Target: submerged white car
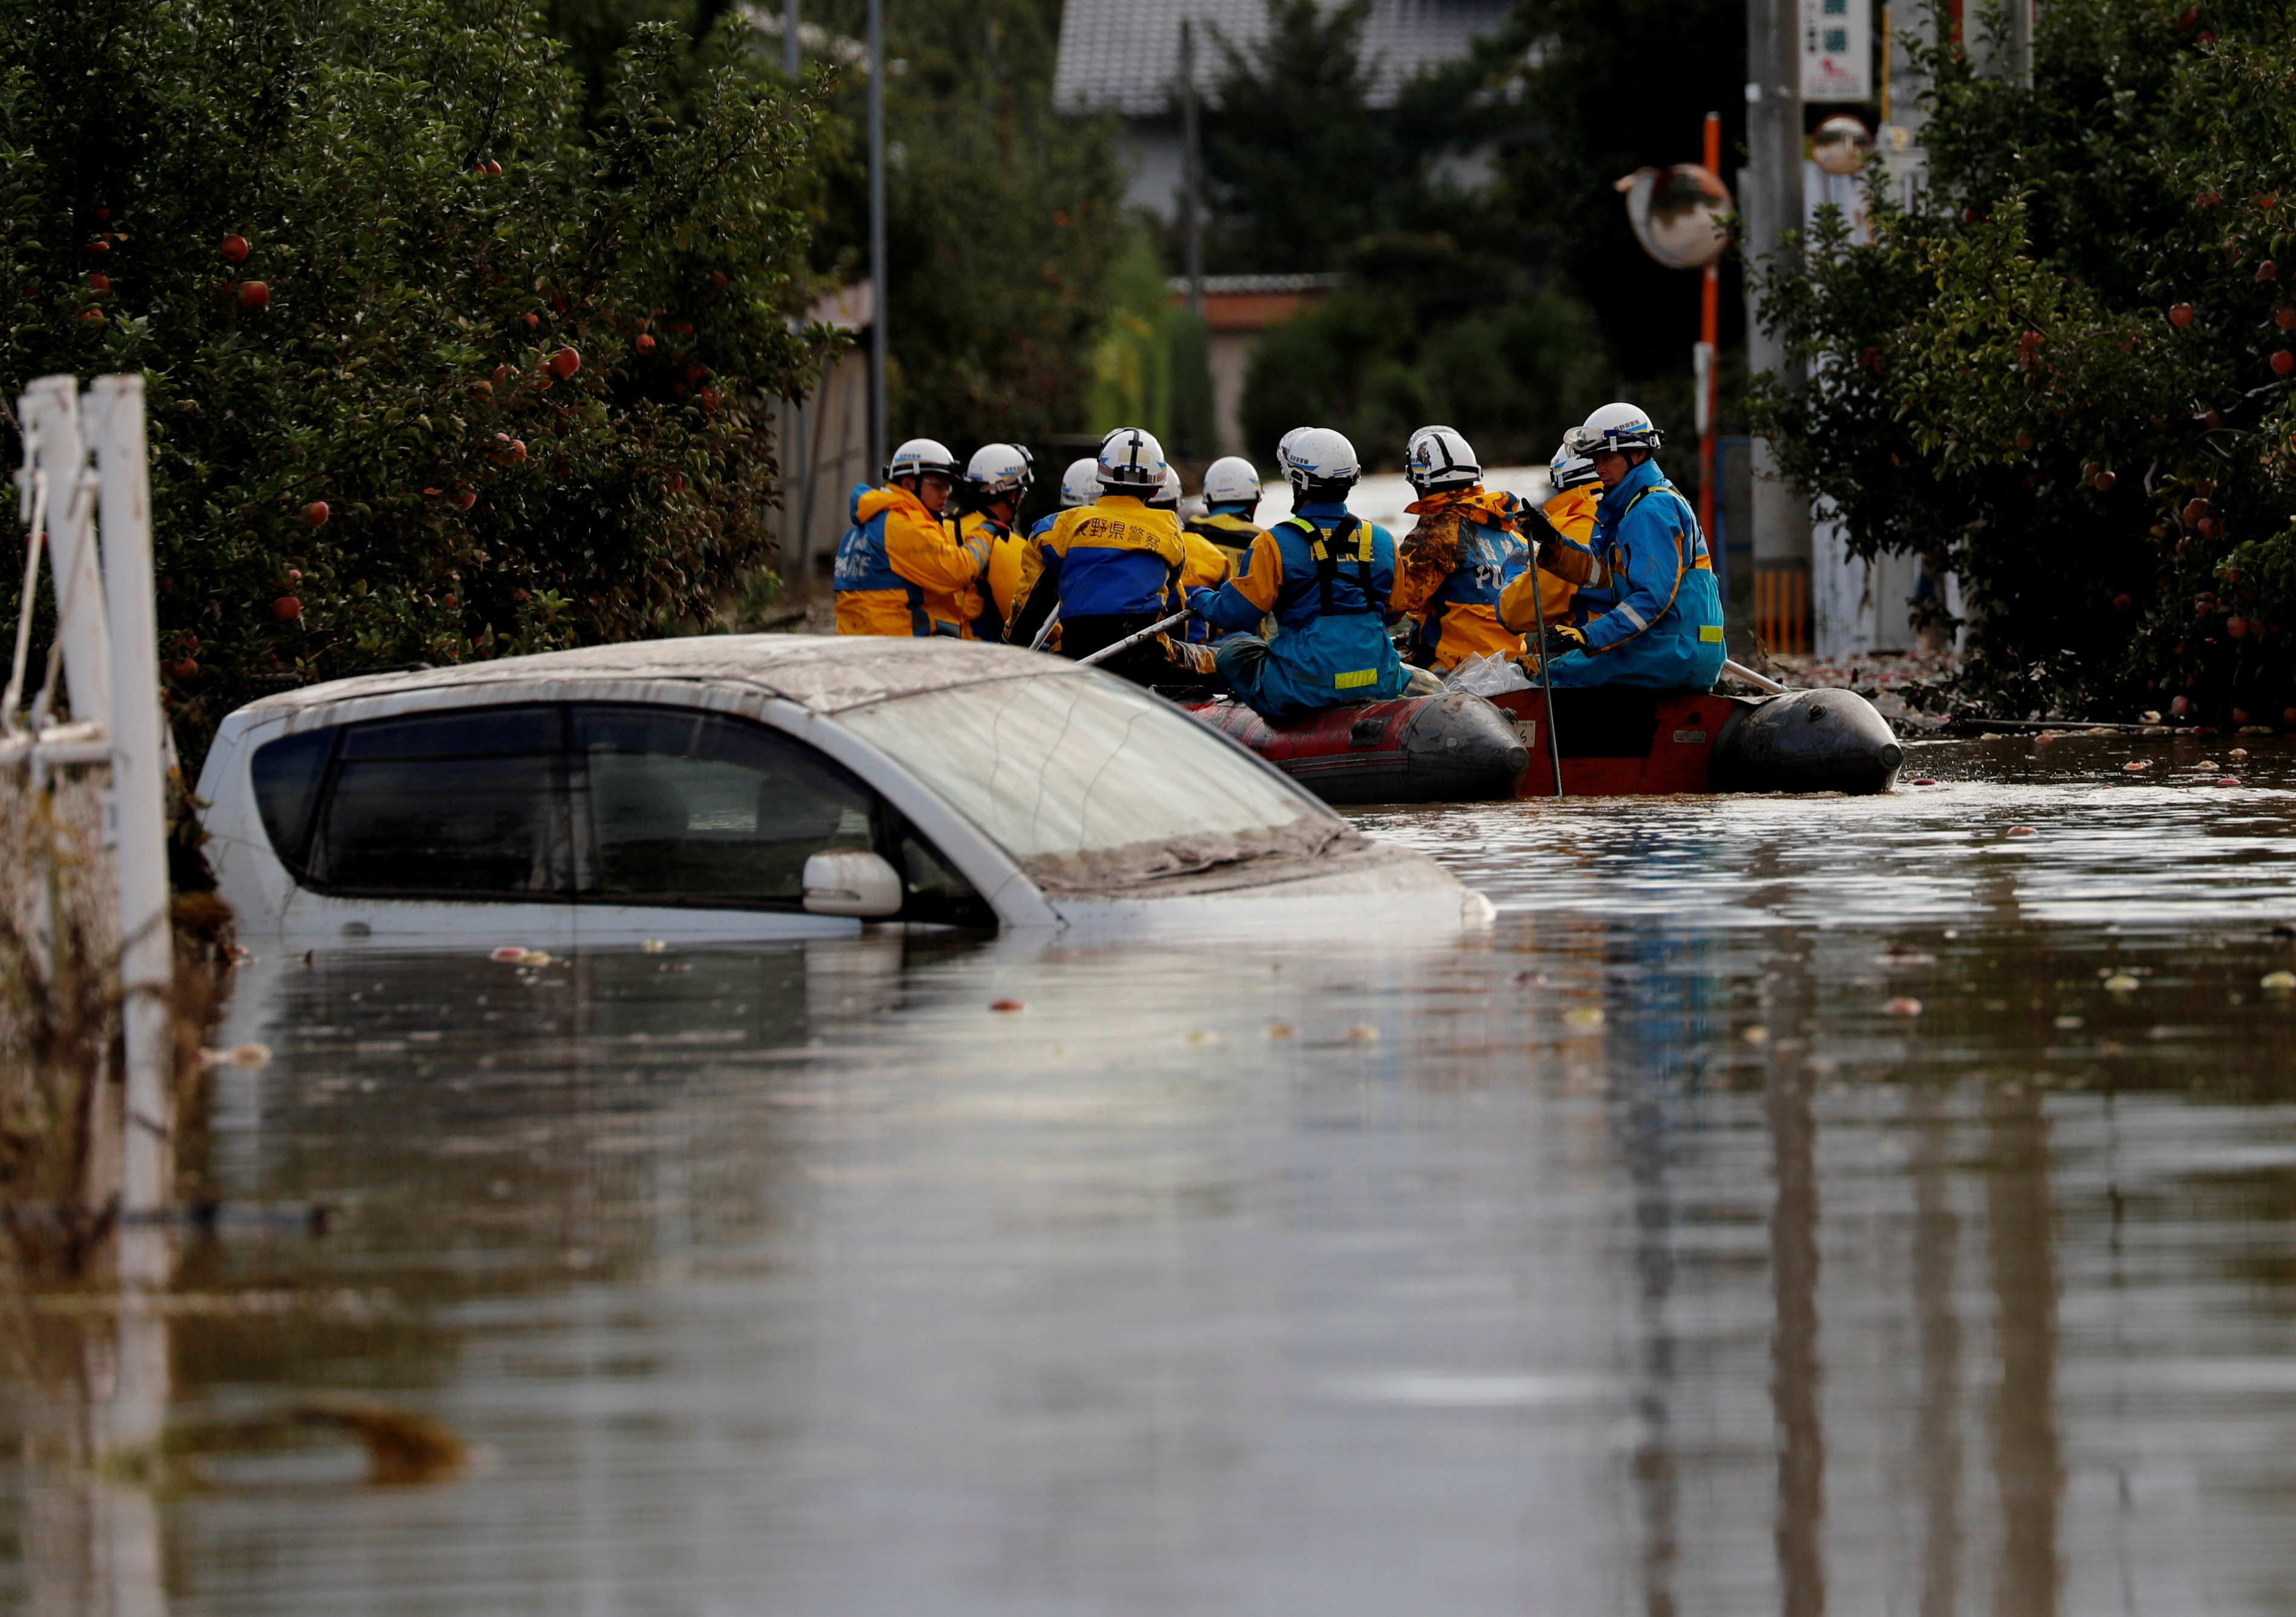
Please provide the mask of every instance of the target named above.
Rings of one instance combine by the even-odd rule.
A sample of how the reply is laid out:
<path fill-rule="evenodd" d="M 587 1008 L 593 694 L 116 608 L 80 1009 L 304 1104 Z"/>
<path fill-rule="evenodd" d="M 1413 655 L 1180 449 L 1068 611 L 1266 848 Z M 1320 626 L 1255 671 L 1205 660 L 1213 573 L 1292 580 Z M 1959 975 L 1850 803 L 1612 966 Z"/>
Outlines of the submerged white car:
<path fill-rule="evenodd" d="M 302 948 L 359 939 L 420 947 L 741 941 L 835 935 L 871 921 L 1001 930 L 1216 931 L 1476 926 L 1491 907 L 1421 854 L 1367 839 L 1279 771 L 1157 697 L 1113 677 L 1021 650 L 952 641 L 755 635 L 639 643 L 352 678 L 276 695 L 236 710 L 221 726 L 199 783 L 209 858 L 244 936 Z"/>

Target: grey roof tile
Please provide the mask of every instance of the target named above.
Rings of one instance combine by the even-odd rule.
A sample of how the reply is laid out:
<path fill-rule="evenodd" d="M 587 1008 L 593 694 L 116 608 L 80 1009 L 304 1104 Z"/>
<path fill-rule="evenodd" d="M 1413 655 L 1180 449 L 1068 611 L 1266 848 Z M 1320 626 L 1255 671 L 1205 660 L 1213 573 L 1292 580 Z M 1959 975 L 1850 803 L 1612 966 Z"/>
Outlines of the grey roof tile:
<path fill-rule="evenodd" d="M 1055 73 L 1054 103 L 1065 111 L 1113 111 L 1129 118 L 1156 117 L 1167 112 L 1178 78 L 1179 23 L 1185 16 L 1197 24 L 1196 72 L 1199 87 L 1210 100 L 1226 61 L 1210 35 L 1215 27 L 1234 45 L 1247 50 L 1266 35 L 1267 15 L 1263 0 L 1066 0 Z M 1375 0 L 1362 37 L 1363 57 L 1374 69 L 1369 101 L 1374 108 L 1393 105 L 1404 83 L 1425 66 L 1465 56 L 1475 37 L 1496 32 L 1509 12 L 1508 0 Z"/>

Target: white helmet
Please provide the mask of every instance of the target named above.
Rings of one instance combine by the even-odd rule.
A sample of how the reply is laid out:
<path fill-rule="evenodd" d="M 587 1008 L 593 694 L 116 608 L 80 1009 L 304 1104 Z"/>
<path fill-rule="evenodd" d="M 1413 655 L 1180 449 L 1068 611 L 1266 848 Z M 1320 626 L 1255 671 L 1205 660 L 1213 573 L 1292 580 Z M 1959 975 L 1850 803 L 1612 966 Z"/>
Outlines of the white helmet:
<path fill-rule="evenodd" d="M 990 443 L 976 450 L 968 464 L 964 477 L 975 502 L 984 504 L 1009 496 L 1017 499 L 1025 495 L 1033 480 L 1032 464 L 1026 450 L 1010 444 Z"/>
<path fill-rule="evenodd" d="M 955 480 L 957 474 L 957 463 L 951 451 L 935 439 L 917 439 L 903 442 L 895 451 L 887 467 L 886 480 L 888 484 L 907 476 L 938 475 Z"/>
<path fill-rule="evenodd" d="M 1598 450 L 1620 452 L 1631 448 L 1654 450 L 1662 445 L 1662 435 L 1644 410 L 1631 404 L 1618 402 L 1603 406 L 1592 412 L 1582 425 L 1565 435 L 1565 444 L 1581 455 L 1589 456 Z"/>
<path fill-rule="evenodd" d="M 1360 478 L 1360 466 L 1353 446 L 1346 437 L 1332 428 L 1300 428 L 1286 435 L 1281 453 L 1288 480 L 1296 490 L 1305 493 L 1311 489 L 1328 490 L 1334 487 L 1342 491 L 1353 486 Z"/>
<path fill-rule="evenodd" d="M 1568 440 L 1557 448 L 1550 461 L 1550 480 L 1553 491 L 1558 493 L 1599 481 L 1591 459 L 1575 452 L 1571 444 Z"/>
<path fill-rule="evenodd" d="M 1261 482 L 1256 470 L 1250 462 L 1239 456 L 1226 456 L 1213 462 L 1205 472 L 1202 484 L 1202 497 L 1208 505 L 1239 504 L 1256 504 L 1261 497 Z"/>
<path fill-rule="evenodd" d="M 1408 440 L 1405 468 L 1406 478 L 1422 496 L 1441 490 L 1468 488 L 1480 482 L 1482 469 L 1471 447 L 1460 433 L 1448 426 L 1432 425 L 1418 429 Z"/>
<path fill-rule="evenodd" d="M 1066 509 L 1091 504 L 1098 495 L 1098 462 L 1093 457 L 1081 457 L 1072 462 L 1062 474 L 1060 489 L 1060 508 Z"/>
<path fill-rule="evenodd" d="M 1158 492 L 1147 503 L 1153 508 L 1177 510 L 1184 491 L 1182 480 L 1177 472 L 1168 465 Z"/>
<path fill-rule="evenodd" d="M 1103 441 L 1097 459 L 1097 481 L 1102 488 L 1150 495 L 1161 487 L 1167 468 L 1160 443 L 1152 435 L 1138 427 L 1122 427 L 1109 432 Z"/>
<path fill-rule="evenodd" d="M 1302 426 L 1292 429 L 1283 435 L 1277 446 L 1277 458 L 1279 465 L 1285 464 L 1287 453 L 1292 443 L 1303 433 L 1312 429 Z"/>

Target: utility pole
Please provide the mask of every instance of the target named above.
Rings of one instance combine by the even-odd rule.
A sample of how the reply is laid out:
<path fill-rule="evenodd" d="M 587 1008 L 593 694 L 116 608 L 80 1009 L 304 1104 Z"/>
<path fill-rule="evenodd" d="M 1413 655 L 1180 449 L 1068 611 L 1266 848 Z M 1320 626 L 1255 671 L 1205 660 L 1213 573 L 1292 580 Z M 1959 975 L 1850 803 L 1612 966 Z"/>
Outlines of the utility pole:
<path fill-rule="evenodd" d="M 1183 173 L 1181 202 L 1185 274 L 1188 281 L 1190 308 L 1198 319 L 1203 316 L 1201 238 L 1199 207 L 1200 176 L 1200 125 L 1193 36 L 1191 21 L 1184 16 L 1179 24 L 1179 70 L 1181 80 L 1183 154 Z"/>
<path fill-rule="evenodd" d="M 1718 317 L 1718 257 L 1706 263 L 1701 273 L 1701 337 L 1694 354 L 1694 423 L 1700 441 L 1701 468 L 1699 516 L 1702 529 L 1712 545 L 1716 498 Z M 1706 116 L 1703 133 L 1702 161 L 1707 172 L 1720 179 L 1720 115 L 1710 111 Z"/>
<path fill-rule="evenodd" d="M 870 380 L 870 477 L 881 476 L 889 456 L 887 373 L 889 291 L 887 276 L 883 86 L 884 79 L 883 0 L 867 0 L 868 85 L 866 118 L 869 160 L 869 222 L 873 305 L 871 313 Z"/>
<path fill-rule="evenodd" d="M 801 69 L 800 0 L 783 0 L 783 63 L 785 73 L 792 79 L 796 78 Z"/>
<path fill-rule="evenodd" d="M 1750 370 L 1775 372 L 1789 389 L 1804 382 L 1801 367 L 1759 322 L 1751 271 L 1762 257 L 1791 273 L 1800 258 L 1798 244 L 1790 248 L 1784 237 L 1803 228 L 1802 0 L 1749 0 L 1747 11 L 1747 102 L 1749 166 L 1740 185 L 1747 226 L 1742 237 L 1747 270 L 1747 322 Z M 1769 651 L 1801 652 L 1808 648 L 1811 543 L 1809 507 L 1796 489 L 1780 479 L 1767 444 L 1758 437 L 1752 447 L 1752 514 L 1756 631 Z"/>

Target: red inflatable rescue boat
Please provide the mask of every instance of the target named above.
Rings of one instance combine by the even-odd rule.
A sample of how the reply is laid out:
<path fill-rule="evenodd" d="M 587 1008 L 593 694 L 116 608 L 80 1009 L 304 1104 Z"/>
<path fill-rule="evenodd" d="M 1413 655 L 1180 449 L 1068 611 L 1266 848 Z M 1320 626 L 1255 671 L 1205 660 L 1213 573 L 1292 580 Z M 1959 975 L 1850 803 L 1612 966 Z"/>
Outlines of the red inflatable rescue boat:
<path fill-rule="evenodd" d="M 1751 792 L 1872 793 L 1890 789 L 1903 752 L 1885 720 L 1862 697 L 1842 690 L 1800 691 L 1759 698 L 1608 686 L 1553 692 L 1564 795 L 1571 797 Z M 1555 795 L 1546 694 L 1529 689 L 1488 699 L 1457 693 L 1341 708 L 1272 723 L 1238 702 L 1191 703 L 1191 710 L 1334 804 L 1446 802 Z"/>

